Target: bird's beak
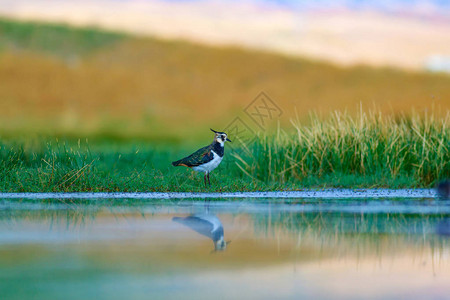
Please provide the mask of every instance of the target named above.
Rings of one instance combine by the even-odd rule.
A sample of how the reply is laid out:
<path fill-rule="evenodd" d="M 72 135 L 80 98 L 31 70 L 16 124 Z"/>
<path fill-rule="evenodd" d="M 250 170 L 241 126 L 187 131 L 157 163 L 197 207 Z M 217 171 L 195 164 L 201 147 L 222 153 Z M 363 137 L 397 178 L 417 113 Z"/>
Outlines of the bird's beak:
<path fill-rule="evenodd" d="M 226 141 L 233 142 L 228 138 L 226 138 Z"/>

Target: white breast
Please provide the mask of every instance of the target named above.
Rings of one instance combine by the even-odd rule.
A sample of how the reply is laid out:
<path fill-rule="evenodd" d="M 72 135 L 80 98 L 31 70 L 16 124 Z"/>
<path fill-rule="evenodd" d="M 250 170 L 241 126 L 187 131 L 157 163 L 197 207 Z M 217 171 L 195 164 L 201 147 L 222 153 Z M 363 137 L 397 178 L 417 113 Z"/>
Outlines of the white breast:
<path fill-rule="evenodd" d="M 221 157 L 213 151 L 211 149 L 211 151 L 213 154 L 213 159 L 209 162 L 205 164 L 191 168 L 196 171 L 209 173 L 210 172 L 216 168 L 220 163 L 222 161 L 222 157 Z"/>

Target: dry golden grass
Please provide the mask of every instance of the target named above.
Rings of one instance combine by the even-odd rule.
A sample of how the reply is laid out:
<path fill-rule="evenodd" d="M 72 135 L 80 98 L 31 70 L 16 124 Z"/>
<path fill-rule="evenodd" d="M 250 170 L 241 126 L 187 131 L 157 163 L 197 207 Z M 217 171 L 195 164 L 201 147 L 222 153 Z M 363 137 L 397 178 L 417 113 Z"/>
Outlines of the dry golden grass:
<path fill-rule="evenodd" d="M 340 68 L 328 64 L 287 57 L 269 53 L 255 52 L 234 48 L 214 48 L 182 42 L 128 37 L 114 44 L 79 56 L 61 57 L 34 51 L 16 51 L 7 49 L 0 53 L 0 127 L 2 135 L 14 135 L 18 133 L 43 133 L 53 135 L 95 135 L 100 134 L 152 138 L 177 138 L 212 127 L 220 129 L 226 126 L 234 117 L 243 115 L 242 111 L 261 91 L 265 91 L 282 109 L 281 124 L 288 124 L 296 113 L 303 120 L 312 110 L 325 113 L 336 110 L 347 110 L 350 114 L 357 113 L 362 102 L 363 108 L 368 110 L 375 107 L 383 113 L 396 114 L 404 112 L 431 110 L 438 116 L 444 116 L 450 108 L 450 76 L 441 74 L 410 73 L 388 69 L 375 69 L 366 67 Z"/>

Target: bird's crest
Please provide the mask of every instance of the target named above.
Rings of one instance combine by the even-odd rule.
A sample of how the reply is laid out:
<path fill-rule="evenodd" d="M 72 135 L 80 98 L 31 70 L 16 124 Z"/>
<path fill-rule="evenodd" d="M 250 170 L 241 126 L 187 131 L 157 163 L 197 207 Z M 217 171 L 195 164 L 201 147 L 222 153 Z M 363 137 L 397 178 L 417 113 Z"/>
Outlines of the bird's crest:
<path fill-rule="evenodd" d="M 214 141 L 218 142 L 223 146 L 225 141 L 227 141 L 231 142 L 230 138 L 229 140 L 226 133 L 224 132 L 222 132 L 216 131 L 211 128 L 210 129 L 211 131 L 215 133 L 214 140 Z"/>

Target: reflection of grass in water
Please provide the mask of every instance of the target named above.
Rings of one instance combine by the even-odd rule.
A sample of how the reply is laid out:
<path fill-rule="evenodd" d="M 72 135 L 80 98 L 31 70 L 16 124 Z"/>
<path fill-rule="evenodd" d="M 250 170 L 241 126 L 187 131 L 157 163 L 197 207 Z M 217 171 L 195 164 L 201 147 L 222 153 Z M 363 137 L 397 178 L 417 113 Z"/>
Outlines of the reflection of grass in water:
<path fill-rule="evenodd" d="M 0 211 L 0 222 L 7 224 L 14 224 L 26 221 L 42 222 L 51 226 L 60 227 L 68 229 L 73 229 L 80 228 L 93 221 L 94 223 L 99 214 L 106 213 L 117 219 L 129 213 L 135 214 L 144 217 L 152 214 L 151 209 L 156 210 L 164 205 L 170 205 L 170 200 L 151 200 L 151 206 L 146 206 L 146 202 L 142 200 L 124 199 L 99 199 L 94 201 L 90 200 L 76 199 L 52 199 L 50 200 L 4 200 L 0 204 L 4 207 Z M 145 215 L 142 210 L 145 205 L 147 210 Z"/>
<path fill-rule="evenodd" d="M 436 224 L 450 216 L 445 213 L 370 213 L 325 211 L 321 212 L 301 212 L 285 210 L 269 210 L 267 212 L 249 215 L 253 217 L 255 233 L 273 237 L 278 234 L 314 236 L 318 238 L 338 236 L 374 236 L 397 235 L 414 240 L 421 240 L 431 238 L 436 232 Z M 35 200 L 4 200 L 3 208 L 0 212 L 0 217 L 3 221 L 14 220 L 45 220 L 59 223 L 63 222 L 74 226 L 83 223 L 87 220 L 95 220 L 96 216 L 103 211 L 110 215 L 119 217 L 123 214 L 152 215 L 162 208 L 167 208 L 168 212 L 177 210 L 179 200 L 155 199 L 148 200 L 136 199 L 118 199 L 109 199 L 85 200 L 81 199 Z M 323 207 L 324 209 L 331 204 L 318 202 L 317 208 Z"/>
<path fill-rule="evenodd" d="M 79 228 L 81 228 L 91 221 L 94 221 L 97 215 L 101 210 L 100 206 L 92 205 L 88 205 L 70 200 L 60 200 L 51 202 L 43 201 L 38 203 L 29 201 L 22 201 L 18 202 L 14 201 L 2 204 L 8 208 L 0 210 L 0 222 L 1 222 L 10 226 L 24 222 L 38 222 L 42 224 L 48 225 L 50 230 L 53 228 L 65 228 L 68 230 L 73 230 Z"/>
<path fill-rule="evenodd" d="M 48 299 L 58 299 L 67 294 L 70 299 L 88 298 L 99 293 L 110 299 L 117 296 L 118 291 L 132 296 L 136 293 L 143 298 L 157 291 L 167 288 L 180 287 L 179 281 L 199 272 L 219 272 L 226 268 L 228 276 L 261 267 L 261 274 L 275 266 L 292 266 L 292 258 L 284 260 L 280 259 L 280 254 L 273 250 L 261 259 L 242 260 L 237 254 L 226 261 L 227 256 L 200 254 L 192 258 L 189 254 L 196 254 L 179 249 L 175 253 L 162 248 L 156 257 L 149 255 L 148 246 L 141 247 L 120 241 L 118 248 L 90 242 L 88 250 L 87 244 L 71 245 L 60 245 L 53 247 L 41 247 L 33 245 L 20 246 L 1 253 L 0 262 L 2 268 L 0 290 L 7 299 L 24 299 L 34 297 L 42 297 Z M 317 260 L 317 247 L 308 247 L 308 240 L 317 237 L 325 240 L 322 244 L 325 252 L 330 248 L 324 237 L 335 233 L 342 236 L 340 240 L 334 239 L 333 250 L 345 247 L 355 252 L 357 248 L 367 247 L 371 251 L 380 253 L 383 249 L 373 247 L 381 244 L 368 243 L 364 232 L 375 230 L 379 232 L 398 226 L 404 228 L 411 224 L 418 224 L 421 216 L 396 215 L 389 217 L 369 216 L 337 214 L 300 214 L 284 212 L 269 215 L 257 215 L 254 224 L 256 230 L 270 226 L 280 234 L 303 235 L 309 234 L 305 241 L 300 241 L 301 246 L 314 253 L 298 256 L 298 260 L 303 260 L 304 264 L 297 265 L 298 269 L 314 264 L 325 276 L 327 270 L 333 271 L 333 265 L 328 269 L 327 253 Z M 11 201 L 11 207 L 37 203 L 41 205 L 41 212 L 28 210 L 23 217 L 37 221 L 53 218 L 63 220 L 83 217 L 87 219 L 95 218 L 101 208 L 110 210 L 112 214 L 120 214 L 121 207 L 140 209 L 143 202 L 134 200 L 109 200 L 92 201 L 67 199 L 58 201 L 22 201 L 21 204 Z M 387 238 L 389 245 L 398 244 L 398 252 L 404 254 L 405 244 L 397 235 L 381 235 L 379 239 Z M 360 232 L 346 237 L 341 231 L 350 230 L 361 228 Z M 265 249 L 250 248 L 252 257 L 258 258 L 258 254 Z M 161 287 L 153 282 L 166 278 L 167 285 Z M 423 249 L 428 250 L 428 243 L 422 246 L 414 245 L 413 251 Z M 68 211 L 58 212 L 51 211 L 55 204 Z M 343 252 L 334 251 L 331 257 L 335 257 Z M 413 262 L 415 256 L 407 255 L 407 259 Z M 434 223 L 434 216 L 430 216 L 427 222 Z M 394 269 L 391 274 L 403 274 Z M 349 272 L 349 267 L 338 272 Z M 177 264 L 172 265 L 173 261 L 167 258 L 173 258 Z M 377 260 L 370 267 L 376 268 Z M 367 261 L 372 262 L 369 258 L 360 256 Z M 360 276 L 368 276 L 363 271 Z M 0 210 L 0 215 L 6 210 Z M 172 252 L 167 255 L 162 252 Z M 239 265 L 234 261 L 239 259 Z M 293 276 L 290 270 L 288 276 Z M 285 257 L 290 255 L 283 252 Z M 355 269 L 351 264 L 350 270 Z M 232 242 L 239 243 L 239 239 Z M 437 244 L 436 248 L 443 247 Z"/>
<path fill-rule="evenodd" d="M 303 213 L 286 211 L 269 211 L 248 215 L 253 221 L 253 235 L 244 237 L 255 239 L 262 248 L 248 249 L 240 247 L 240 242 L 247 241 L 231 237 L 234 249 L 240 249 L 240 259 L 252 251 L 268 254 L 278 247 L 278 254 L 287 259 L 293 255 L 298 259 L 306 260 L 339 257 L 359 258 L 400 256 L 406 252 L 416 257 L 432 258 L 434 262 L 441 259 L 450 246 L 447 239 L 439 237 L 435 233 L 437 223 L 450 216 L 446 214 L 368 213 L 322 212 Z M 101 221 L 102 217 L 114 217 L 119 223 L 132 218 L 151 218 L 158 215 L 162 207 L 169 221 L 170 212 L 174 213 L 178 208 L 175 202 L 164 200 L 156 202 L 152 200 L 150 205 L 144 201 L 121 199 L 110 199 L 95 201 L 65 199 L 61 200 L 38 201 L 38 206 L 27 210 L 26 205 L 33 204 L 37 201 L 8 202 L 9 208 L 0 210 L 0 225 L 13 227 L 22 222 L 41 225 L 55 231 L 64 230 L 75 232 L 82 231 Z M 135 250 L 145 256 L 145 246 Z M 6 264 L 8 258 L 3 258 L 0 262 Z M 95 246 L 93 246 L 93 253 L 97 253 Z M 268 240 L 260 240 L 261 235 Z M 229 229 L 225 225 L 225 233 Z M 115 256 L 114 251 L 110 255 Z M 120 248 L 120 243 L 116 245 Z"/>
<path fill-rule="evenodd" d="M 436 225 L 449 215 L 445 214 L 369 213 L 318 212 L 314 213 L 282 212 L 271 212 L 267 214 L 259 214 L 254 216 L 254 224 L 257 234 L 270 237 L 287 236 L 295 239 L 297 248 L 306 248 L 310 247 L 336 255 L 365 255 L 387 253 L 399 253 L 410 250 L 429 250 L 440 253 L 449 247 L 448 240 L 436 235 Z"/>

